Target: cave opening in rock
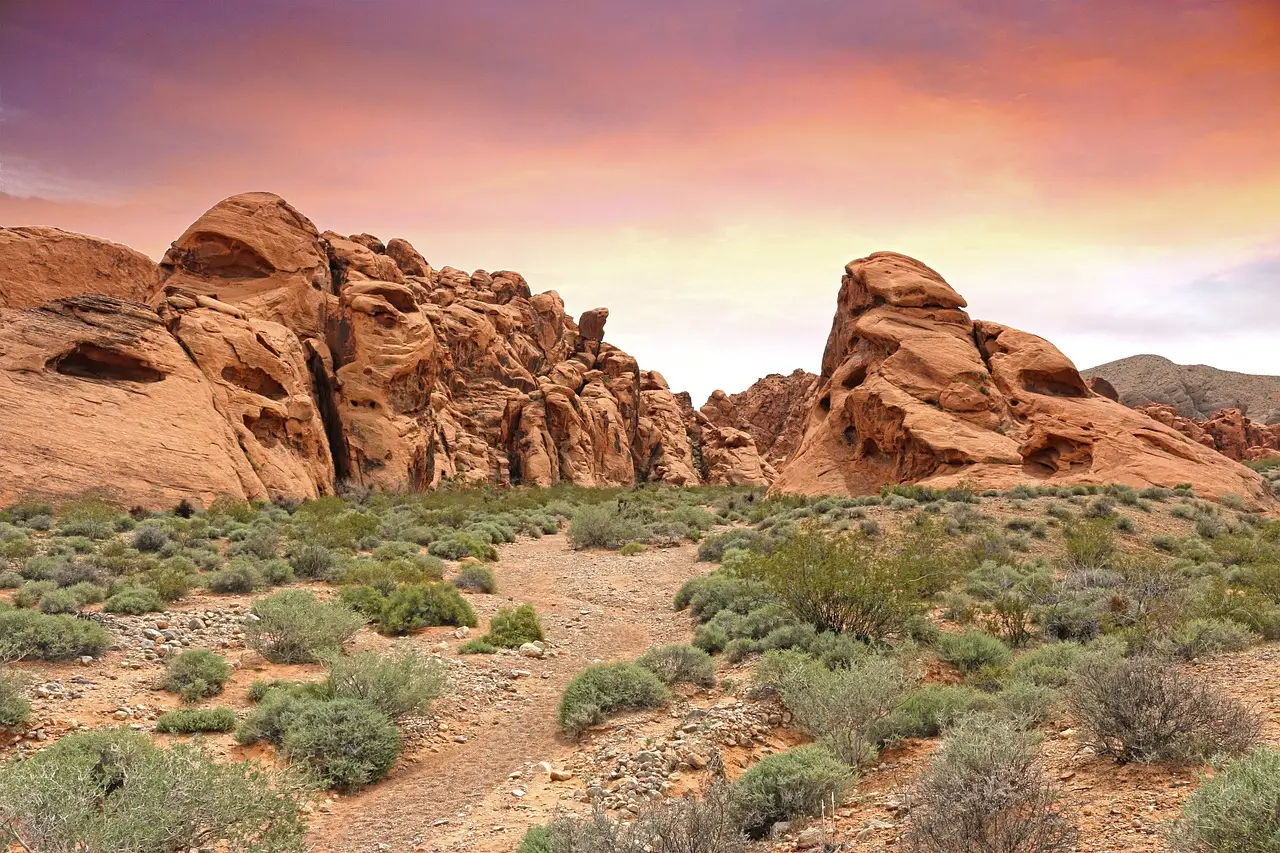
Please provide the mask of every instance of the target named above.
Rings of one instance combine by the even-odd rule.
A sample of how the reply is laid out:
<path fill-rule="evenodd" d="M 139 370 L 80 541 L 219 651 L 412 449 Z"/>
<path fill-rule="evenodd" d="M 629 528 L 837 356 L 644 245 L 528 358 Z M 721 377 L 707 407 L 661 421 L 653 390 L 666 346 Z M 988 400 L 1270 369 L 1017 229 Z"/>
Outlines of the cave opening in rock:
<path fill-rule="evenodd" d="M 165 374 L 138 357 L 90 343 L 80 343 L 68 352 L 46 361 L 46 367 L 60 374 L 85 379 L 110 382 L 128 382 L 151 383 L 163 381 Z"/>

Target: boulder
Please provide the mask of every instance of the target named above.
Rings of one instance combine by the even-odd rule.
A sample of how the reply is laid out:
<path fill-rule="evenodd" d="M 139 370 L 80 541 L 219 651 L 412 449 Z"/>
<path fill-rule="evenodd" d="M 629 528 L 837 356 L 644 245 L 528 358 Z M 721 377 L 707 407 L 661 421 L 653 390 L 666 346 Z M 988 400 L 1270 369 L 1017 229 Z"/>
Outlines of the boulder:
<path fill-rule="evenodd" d="M 46 227 L 0 228 L 0 308 L 32 308 L 56 299 L 87 294 L 95 294 L 146 303 L 155 294 L 160 278 L 158 265 L 146 256 L 127 247 L 97 238 Z"/>
<path fill-rule="evenodd" d="M 1019 483 L 1165 485 L 1191 483 L 1200 494 L 1214 498 L 1232 492 L 1267 506 L 1274 502 L 1259 476 L 1172 428 L 1092 391 L 1069 360 L 1047 340 L 993 323 L 972 321 L 963 309 L 966 303 L 934 270 L 911 258 L 883 251 L 847 264 L 814 398 L 799 446 L 773 484 L 776 491 L 815 494 L 865 494 L 896 483 L 1006 488 Z"/>

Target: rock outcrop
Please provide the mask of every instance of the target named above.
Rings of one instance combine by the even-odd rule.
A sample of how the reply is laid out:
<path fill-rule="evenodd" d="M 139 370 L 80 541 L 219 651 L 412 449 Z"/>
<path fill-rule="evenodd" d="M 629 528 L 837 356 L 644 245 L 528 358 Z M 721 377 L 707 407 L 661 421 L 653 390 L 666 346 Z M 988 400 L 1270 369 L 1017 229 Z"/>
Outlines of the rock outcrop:
<path fill-rule="evenodd" d="M 1180 417 L 1206 421 L 1222 410 L 1238 409 L 1255 423 L 1270 425 L 1280 423 L 1280 376 L 1257 375 L 1223 370 L 1207 365 L 1181 365 L 1157 355 L 1137 355 L 1081 371 L 1087 379 L 1102 378 L 1116 389 L 1118 399 L 1126 405 L 1137 408 L 1153 403 L 1168 406 Z"/>
<path fill-rule="evenodd" d="M 63 297 L 95 294 L 127 300 L 146 302 L 154 293 L 160 280 L 157 264 L 144 255 L 127 247 L 101 239 L 45 227 L 0 228 L 0 308 L 32 308 Z"/>
<path fill-rule="evenodd" d="M 0 405 L 17 415 L 0 419 L 0 440 L 19 450 L 0 461 L 0 503 L 28 492 L 57 497 L 97 488 L 123 503 L 163 507 L 183 498 L 205 503 L 222 493 L 241 498 L 315 498 L 349 484 L 384 490 L 423 490 L 447 481 L 507 484 L 617 486 L 646 481 L 689 486 L 700 482 L 768 484 L 774 474 L 746 432 L 700 424 L 685 395 L 673 395 L 664 379 L 603 339 L 608 309 L 591 309 L 575 324 L 556 292 L 534 294 L 518 272 L 433 268 L 407 240 L 322 232 L 283 199 L 266 192 L 226 198 L 204 214 L 175 241 L 159 266 L 122 247 L 45 228 L 0 231 L 0 302 L 29 308 L 0 313 Z M 76 296 L 36 308 L 42 291 L 79 293 L 77 277 L 117 298 Z"/>
<path fill-rule="evenodd" d="M 1189 483 L 1207 497 L 1233 493 L 1269 506 L 1274 501 L 1258 475 L 1169 427 L 1091 391 L 1070 360 L 1044 339 L 993 323 L 970 320 L 964 300 L 934 270 L 911 258 L 885 251 L 852 262 L 846 266 L 833 327 L 824 354 L 822 372 L 800 444 L 775 481 L 776 491 L 815 494 L 864 494 L 888 484 L 913 482 L 1004 488 L 1020 483 L 1166 485 Z"/>
<path fill-rule="evenodd" d="M 1280 454 L 1280 424 L 1264 425 L 1251 421 L 1238 409 L 1227 409 L 1216 413 L 1209 419 L 1193 419 L 1182 417 L 1173 407 L 1159 404 L 1148 404 L 1137 408 L 1140 412 L 1178 431 L 1189 438 L 1236 461 L 1254 460 Z"/>
<path fill-rule="evenodd" d="M 773 467 L 780 467 L 793 452 L 799 441 L 819 378 L 812 373 L 797 369 L 788 375 L 771 374 L 759 380 L 743 392 L 730 395 L 721 390 L 716 390 L 699 410 L 709 421 L 719 427 L 729 427 L 748 433 L 766 461 Z"/>

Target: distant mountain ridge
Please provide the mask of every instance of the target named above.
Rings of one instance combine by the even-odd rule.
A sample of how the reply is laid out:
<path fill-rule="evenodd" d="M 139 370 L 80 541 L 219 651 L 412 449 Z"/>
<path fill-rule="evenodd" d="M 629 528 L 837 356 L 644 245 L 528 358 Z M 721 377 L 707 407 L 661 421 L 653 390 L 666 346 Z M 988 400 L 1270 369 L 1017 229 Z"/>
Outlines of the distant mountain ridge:
<path fill-rule="evenodd" d="M 1141 354 L 1080 371 L 1085 378 L 1104 378 L 1115 387 L 1122 403 L 1131 407 L 1152 403 L 1168 405 L 1185 418 L 1207 419 L 1223 409 L 1238 408 L 1251 420 L 1267 425 L 1280 423 L 1280 376 L 1256 375 L 1223 370 L 1206 365 L 1181 365 L 1159 355 Z"/>

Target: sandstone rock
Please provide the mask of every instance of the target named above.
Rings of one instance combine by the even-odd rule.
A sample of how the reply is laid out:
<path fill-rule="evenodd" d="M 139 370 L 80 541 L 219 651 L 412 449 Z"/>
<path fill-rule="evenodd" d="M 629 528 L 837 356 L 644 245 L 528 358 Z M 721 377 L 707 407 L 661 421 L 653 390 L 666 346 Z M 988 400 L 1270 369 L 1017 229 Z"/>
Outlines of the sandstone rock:
<path fill-rule="evenodd" d="M 715 426 L 735 428 L 749 433 L 761 455 L 773 468 L 782 465 L 793 451 L 803 430 L 812 396 L 818 383 L 818 377 L 804 370 L 797 370 L 788 375 L 771 374 L 759 380 L 745 391 L 731 395 L 717 389 L 699 411 Z"/>
<path fill-rule="evenodd" d="M 428 279 L 432 277 L 433 271 L 425 259 L 408 241 L 398 238 L 392 238 L 386 245 L 385 253 L 394 261 L 404 275 L 409 276 L 416 276 Z"/>
<path fill-rule="evenodd" d="M 362 242 L 327 231 L 322 235 L 326 243 L 331 268 L 337 271 L 339 279 L 336 283 L 339 287 L 347 281 L 368 280 L 403 282 L 403 274 L 393 258 L 373 250 L 370 245 L 385 249 L 380 242 L 368 235 L 363 235 L 366 239 Z"/>
<path fill-rule="evenodd" d="M 301 336 L 323 335 L 328 294 L 332 292 L 328 255 L 314 224 L 280 197 L 270 193 L 249 193 L 228 198 L 214 206 L 193 223 L 166 253 L 160 268 L 165 282 L 239 307 L 249 315 L 283 325 Z"/>
<path fill-rule="evenodd" d="M 973 322 L 963 310 L 965 302 L 937 273 L 915 260 L 892 253 L 878 253 L 848 264 L 823 362 L 823 371 L 801 443 L 774 483 L 774 490 L 814 494 L 863 494 L 890 483 L 921 482 L 940 486 L 962 484 L 1003 489 L 1018 483 L 1165 485 L 1190 482 L 1200 494 L 1215 497 L 1232 492 L 1268 506 L 1273 503 L 1259 476 L 1167 426 L 1092 392 L 1069 360 L 1046 340 L 992 323 Z"/>
<path fill-rule="evenodd" d="M 138 304 L 100 296 L 80 296 L 55 301 L 35 310 L 0 309 L 0 441 L 6 449 L 0 456 L 0 503 L 8 503 L 25 493 L 64 498 L 92 489 L 126 505 L 171 506 L 184 499 L 205 504 L 221 494 L 243 499 L 268 498 L 270 493 L 247 460 L 230 425 L 218 411 L 213 387 L 152 310 Z"/>
<path fill-rule="evenodd" d="M 56 299 L 85 294 L 96 294 L 140 302 L 148 302 L 158 286 L 160 269 L 150 258 L 127 247 L 101 239 L 45 227 L 0 228 L 0 308 L 32 308 Z"/>
<path fill-rule="evenodd" d="M 1240 409 L 1228 409 L 1217 412 L 1211 418 L 1200 420 L 1183 417 L 1171 406 L 1153 403 L 1138 407 L 1138 411 L 1178 431 L 1192 440 L 1216 450 L 1229 458 L 1239 461 L 1265 458 L 1269 453 L 1280 451 L 1280 424 L 1265 425 L 1249 420 Z"/>
<path fill-rule="evenodd" d="M 1095 376 L 1086 378 L 1086 384 L 1090 391 L 1098 395 L 1114 401 L 1119 402 L 1120 398 L 1117 389 L 1107 380 L 1100 376 Z"/>

